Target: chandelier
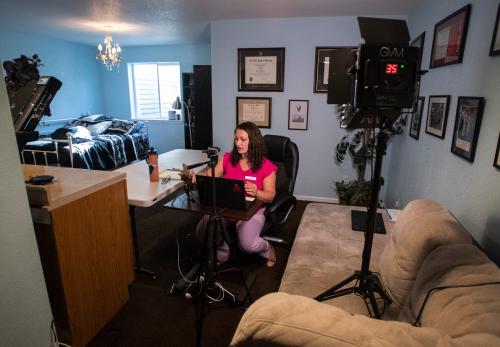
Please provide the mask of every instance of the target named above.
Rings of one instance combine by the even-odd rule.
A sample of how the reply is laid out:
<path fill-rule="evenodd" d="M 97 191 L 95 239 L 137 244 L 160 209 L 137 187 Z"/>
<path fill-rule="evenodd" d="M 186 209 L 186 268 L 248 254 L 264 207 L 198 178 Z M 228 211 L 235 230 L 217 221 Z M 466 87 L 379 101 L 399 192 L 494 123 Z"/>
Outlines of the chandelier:
<path fill-rule="evenodd" d="M 118 43 L 114 44 L 112 42 L 112 38 L 110 34 L 107 32 L 104 41 L 105 46 L 103 51 L 103 47 L 100 43 L 98 46 L 98 53 L 96 59 L 105 65 L 107 70 L 111 71 L 115 67 L 119 67 L 121 56 L 121 48 Z"/>

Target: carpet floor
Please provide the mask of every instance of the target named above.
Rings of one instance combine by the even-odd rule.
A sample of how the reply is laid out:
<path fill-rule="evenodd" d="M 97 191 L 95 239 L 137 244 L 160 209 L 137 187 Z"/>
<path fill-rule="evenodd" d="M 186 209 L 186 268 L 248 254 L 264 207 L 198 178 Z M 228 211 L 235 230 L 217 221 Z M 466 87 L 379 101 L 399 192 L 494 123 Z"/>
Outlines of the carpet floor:
<path fill-rule="evenodd" d="M 159 203 L 147 209 L 136 208 L 138 241 L 143 265 L 160 274 L 159 278 L 155 280 L 143 274 L 136 273 L 135 279 L 129 288 L 130 299 L 88 345 L 92 347 L 135 346 L 172 346 L 179 347 L 196 345 L 196 319 L 199 308 L 199 299 L 187 299 L 182 291 L 175 295 L 168 294 L 172 285 L 180 279 L 179 268 L 186 274 L 199 259 L 202 245 L 193 235 L 193 231 L 201 215 L 167 209 Z M 213 303 L 209 305 L 205 315 L 202 333 L 202 346 L 228 346 L 245 308 L 228 305 L 229 301 L 225 300 L 221 303 Z M 250 291 L 254 301 L 267 293 L 277 291 L 287 262 L 289 250 L 283 247 L 276 247 L 277 262 L 273 268 L 265 267 L 263 258 L 256 256 L 242 256 L 240 267 L 245 275 L 252 273 L 256 276 Z M 288 222 L 275 232 L 275 236 L 280 237 L 292 244 L 307 202 L 299 201 L 296 208 L 289 217 Z M 234 289 L 241 287 L 241 280 L 236 271 L 219 273 L 217 279 L 225 288 Z M 231 264 L 221 266 L 222 270 Z M 212 293 L 215 297 L 221 293 Z"/>

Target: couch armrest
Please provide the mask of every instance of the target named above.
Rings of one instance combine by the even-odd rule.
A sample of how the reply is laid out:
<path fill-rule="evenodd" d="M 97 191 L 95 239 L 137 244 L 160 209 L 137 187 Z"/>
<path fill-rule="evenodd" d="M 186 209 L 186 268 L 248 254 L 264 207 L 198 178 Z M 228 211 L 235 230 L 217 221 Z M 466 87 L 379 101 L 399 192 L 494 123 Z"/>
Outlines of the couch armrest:
<path fill-rule="evenodd" d="M 306 297 L 281 293 L 272 293 L 261 298 L 251 305 L 241 319 L 230 346 L 319 346 L 338 346 L 343 347 L 364 346 L 465 346 L 478 339 L 485 343 L 500 341 L 498 337 L 484 334 L 470 337 L 466 339 L 454 339 L 439 330 L 431 328 L 418 328 L 406 323 L 394 321 L 382 321 L 359 315 L 352 315 L 341 309 Z"/>

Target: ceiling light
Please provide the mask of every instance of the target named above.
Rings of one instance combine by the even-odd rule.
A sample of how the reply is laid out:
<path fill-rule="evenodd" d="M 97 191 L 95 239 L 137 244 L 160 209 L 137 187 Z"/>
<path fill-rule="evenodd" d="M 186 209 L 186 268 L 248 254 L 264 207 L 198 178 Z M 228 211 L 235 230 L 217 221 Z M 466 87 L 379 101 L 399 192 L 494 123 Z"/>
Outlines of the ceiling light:
<path fill-rule="evenodd" d="M 107 32 L 104 41 L 105 46 L 103 51 L 103 47 L 100 43 L 98 46 L 98 53 L 96 59 L 98 60 L 106 66 L 107 70 L 111 71 L 115 67 L 119 67 L 121 56 L 121 48 L 118 43 L 114 44 L 112 42 L 112 38 L 110 34 Z"/>

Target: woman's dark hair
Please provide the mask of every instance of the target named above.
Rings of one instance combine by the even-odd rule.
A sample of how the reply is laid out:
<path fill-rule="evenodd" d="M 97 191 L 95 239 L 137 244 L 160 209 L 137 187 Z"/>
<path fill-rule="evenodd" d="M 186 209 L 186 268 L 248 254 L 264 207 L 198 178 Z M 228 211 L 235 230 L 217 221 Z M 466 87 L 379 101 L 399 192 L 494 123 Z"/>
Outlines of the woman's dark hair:
<path fill-rule="evenodd" d="M 263 138 L 259 128 L 255 124 L 251 122 L 243 122 L 236 127 L 234 134 L 239 129 L 247 132 L 249 139 L 248 152 L 247 159 L 252 171 L 255 172 L 261 168 L 266 152 Z M 236 145 L 233 140 L 233 147 L 231 155 L 231 163 L 234 167 L 238 163 L 242 156 L 238 153 Z"/>

